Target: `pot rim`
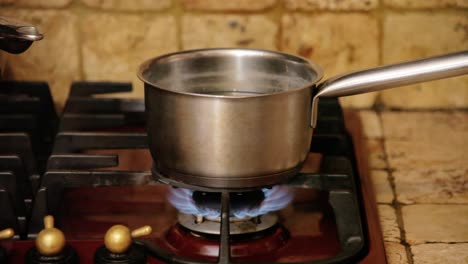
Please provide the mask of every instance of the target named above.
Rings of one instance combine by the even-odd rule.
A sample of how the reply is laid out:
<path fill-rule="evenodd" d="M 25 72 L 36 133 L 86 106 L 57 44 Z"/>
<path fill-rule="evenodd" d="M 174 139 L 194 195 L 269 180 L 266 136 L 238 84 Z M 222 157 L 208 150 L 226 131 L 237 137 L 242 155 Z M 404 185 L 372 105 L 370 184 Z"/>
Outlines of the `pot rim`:
<path fill-rule="evenodd" d="M 211 98 L 232 99 L 253 98 L 293 93 L 311 87 L 319 82 L 323 77 L 323 70 L 318 64 L 303 57 L 282 52 L 262 49 L 232 48 L 209 48 L 207 49 L 194 49 L 175 52 L 165 54 L 148 59 L 141 63 L 137 71 L 137 76 L 140 80 L 154 88 L 160 89 L 172 93 L 176 94 L 200 97 Z M 209 54 L 217 54 L 215 53 L 234 54 L 244 53 L 247 54 L 256 54 L 259 56 L 266 54 L 282 59 L 288 60 L 292 63 L 302 64 L 303 66 L 316 74 L 316 79 L 307 82 L 303 85 L 295 88 L 277 92 L 260 94 L 238 95 L 222 95 L 212 94 L 194 93 L 169 89 L 161 87 L 152 82 L 148 81 L 144 76 L 144 72 L 154 64 L 160 62 L 168 61 L 172 59 L 177 59 L 202 56 Z"/>

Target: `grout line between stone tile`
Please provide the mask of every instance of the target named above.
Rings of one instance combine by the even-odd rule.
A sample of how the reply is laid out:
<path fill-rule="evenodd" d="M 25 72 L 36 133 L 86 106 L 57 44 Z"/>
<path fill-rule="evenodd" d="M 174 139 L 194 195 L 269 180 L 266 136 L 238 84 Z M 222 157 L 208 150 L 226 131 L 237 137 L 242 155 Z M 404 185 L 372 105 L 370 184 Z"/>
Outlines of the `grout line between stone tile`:
<path fill-rule="evenodd" d="M 272 18 L 275 23 L 277 28 L 277 32 L 275 40 L 275 48 L 278 50 L 282 50 L 282 38 L 283 34 L 282 21 L 282 16 L 286 14 L 285 9 L 282 2 L 278 0 L 277 0 L 274 5 L 271 9 L 272 9 L 269 13 L 271 14 Z"/>
<path fill-rule="evenodd" d="M 427 244 L 445 244 L 449 245 L 460 244 L 468 244 L 468 240 L 466 241 L 449 242 L 433 241 L 425 241 L 424 243 L 415 245 L 416 246 Z"/>
<path fill-rule="evenodd" d="M 383 0 L 379 0 L 378 5 L 374 12 L 374 17 L 376 17 L 378 26 L 378 38 L 377 42 L 378 46 L 378 63 L 379 65 L 383 65 L 383 61 L 384 29 L 385 9 Z M 381 104 L 381 92 L 378 92 L 374 102 L 374 106 Z"/>
<path fill-rule="evenodd" d="M 278 8 L 279 1 L 278 1 L 274 4 L 270 6 L 263 8 L 251 10 L 236 10 L 226 9 L 214 10 L 192 9 L 188 9 L 184 8 L 183 3 L 179 0 L 172 0 L 173 2 L 177 2 L 177 4 L 181 13 L 193 15 L 243 15 L 247 16 L 252 15 L 267 15 L 273 11 Z"/>
<path fill-rule="evenodd" d="M 75 26 L 76 28 L 76 39 L 78 47 L 77 55 L 78 55 L 78 72 L 80 80 L 85 80 L 84 61 L 83 63 L 84 58 L 82 48 L 83 47 L 82 28 L 81 18 L 83 17 L 83 12 L 80 3 L 77 3 L 77 1 L 73 1 L 69 6 L 68 8 L 71 12 L 72 14 L 76 16 Z"/>
<path fill-rule="evenodd" d="M 383 106 L 375 109 L 377 111 L 406 112 L 416 113 L 425 112 L 450 112 L 448 113 L 457 111 L 464 112 L 468 112 L 468 107 L 454 108 L 411 108 L 405 109 L 399 108 L 387 107 Z"/>
<path fill-rule="evenodd" d="M 398 203 L 402 206 L 406 206 L 423 205 L 437 205 L 435 206 L 441 205 L 439 206 L 448 205 L 455 205 L 464 206 L 468 206 L 468 203 L 465 202 L 455 203 L 446 202 L 442 203 L 434 203 L 420 202 L 406 203 L 402 203 L 400 202 Z"/>
<path fill-rule="evenodd" d="M 414 13 L 433 14 L 435 11 L 440 12 L 450 13 L 459 12 L 466 12 L 468 8 L 460 7 L 437 7 L 417 8 L 406 8 L 387 6 L 383 6 L 387 12 L 400 13 Z"/>
<path fill-rule="evenodd" d="M 177 50 L 182 50 L 183 48 L 182 36 L 183 32 L 182 19 L 183 21 L 183 12 L 184 12 L 181 1 L 179 0 L 172 0 L 171 4 L 172 4 L 173 11 L 172 13 L 174 16 L 176 28 L 176 32 Z"/>
<path fill-rule="evenodd" d="M 384 159 L 386 164 L 388 175 L 388 180 L 389 180 L 393 195 L 393 201 L 390 205 L 394 207 L 397 220 L 397 223 L 399 227 L 400 233 L 400 243 L 405 247 L 407 258 L 409 264 L 414 264 L 413 255 L 410 246 L 406 241 L 406 234 L 404 229 L 404 225 L 402 213 L 402 208 L 403 204 L 399 203 L 397 199 L 396 187 L 395 183 L 395 179 L 393 175 L 393 171 L 390 167 L 390 163 L 388 158 L 386 146 L 385 141 L 385 132 L 384 123 L 382 119 L 382 114 L 381 110 L 376 112 L 382 129 L 383 136 L 382 134 L 382 144 L 384 152 Z"/>

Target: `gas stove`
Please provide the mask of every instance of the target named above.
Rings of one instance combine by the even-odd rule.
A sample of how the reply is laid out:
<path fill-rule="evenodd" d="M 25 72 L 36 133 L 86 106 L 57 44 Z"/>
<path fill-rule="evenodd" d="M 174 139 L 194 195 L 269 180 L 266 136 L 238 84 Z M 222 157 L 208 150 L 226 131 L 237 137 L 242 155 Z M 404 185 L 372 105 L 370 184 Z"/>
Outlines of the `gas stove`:
<path fill-rule="evenodd" d="M 14 237 L 0 242 L 0 263 L 143 263 L 386 263 L 374 198 L 369 181 L 362 151 L 352 143 L 360 139 L 358 126 L 346 128 L 341 107 L 336 99 L 322 99 L 319 110 L 319 124 L 315 130 L 309 156 L 299 174 L 283 184 L 259 189 L 212 189 L 171 181 L 153 170 L 145 132 L 144 100 L 113 98 L 106 94 L 132 91 L 131 83 L 74 82 L 62 114 L 57 116 L 47 83 L 1 81 L 0 86 L 0 229 L 13 228 Z M 64 235 L 64 242 L 58 238 L 57 232 Z M 52 250 L 59 239 L 63 243 Z M 9 232 L 5 231 L 3 237 L 10 237 Z M 47 234 L 53 241 L 47 244 Z"/>

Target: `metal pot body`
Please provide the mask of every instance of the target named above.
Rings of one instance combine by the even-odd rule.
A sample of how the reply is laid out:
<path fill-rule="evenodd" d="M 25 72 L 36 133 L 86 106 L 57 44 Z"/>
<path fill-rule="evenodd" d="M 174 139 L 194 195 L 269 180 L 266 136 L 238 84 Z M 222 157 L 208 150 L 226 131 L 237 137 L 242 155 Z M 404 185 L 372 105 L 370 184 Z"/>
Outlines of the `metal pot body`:
<path fill-rule="evenodd" d="M 312 132 L 310 122 L 311 90 L 306 88 L 290 93 L 261 97 L 248 97 L 240 99 L 194 96 L 172 93 L 146 84 L 145 90 L 150 148 L 155 161 L 155 169 L 164 176 L 191 184 L 215 187 L 228 187 L 262 186 L 276 183 L 289 175 L 294 175 L 300 169 L 300 165 L 305 159 L 310 147 Z"/>
<path fill-rule="evenodd" d="M 228 50 L 206 51 L 193 58 L 189 53 L 178 62 L 171 57 L 166 65 L 163 61 L 159 66 L 152 64 L 147 67 L 156 67 L 147 72 L 162 74 L 157 76 L 145 76 L 153 79 L 153 83 L 145 82 L 145 100 L 147 116 L 147 126 L 150 148 L 155 164 L 154 171 L 164 177 L 187 184 L 219 188 L 240 188 L 273 185 L 298 172 L 309 151 L 312 133 L 310 124 L 312 95 L 310 90 L 315 86 L 303 85 L 319 78 L 319 73 L 304 67 L 306 61 L 295 61 L 280 53 L 268 53 L 264 56 L 259 56 L 260 51 L 225 55 Z M 287 67 L 301 67 L 301 70 L 291 72 L 290 77 L 295 80 L 287 82 Z"/>

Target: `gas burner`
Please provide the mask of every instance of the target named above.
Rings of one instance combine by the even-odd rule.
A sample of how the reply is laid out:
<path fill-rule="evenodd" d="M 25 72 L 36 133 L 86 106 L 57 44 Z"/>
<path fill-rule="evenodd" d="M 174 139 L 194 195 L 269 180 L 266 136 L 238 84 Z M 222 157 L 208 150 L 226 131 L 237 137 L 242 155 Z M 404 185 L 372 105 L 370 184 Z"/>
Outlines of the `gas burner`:
<path fill-rule="evenodd" d="M 256 190 L 239 192 L 229 192 L 231 209 L 230 216 L 235 218 L 242 219 L 249 217 L 255 217 L 267 214 L 271 212 L 280 210 L 287 206 L 293 199 L 293 193 L 289 187 L 280 185 L 269 188 L 264 188 L 260 190 Z M 221 213 L 221 194 L 216 192 L 193 191 L 189 189 L 181 188 L 172 188 L 169 193 L 168 198 L 169 202 L 182 213 L 186 214 L 212 218 L 218 218 Z"/>
<path fill-rule="evenodd" d="M 275 252 L 284 246 L 288 242 L 290 235 L 286 229 L 280 225 L 274 225 L 273 227 L 258 233 L 234 235 L 231 234 L 230 239 L 231 257 L 238 259 L 255 256 L 261 259 L 266 259 L 266 257 L 261 258 Z M 189 230 L 178 224 L 170 229 L 166 236 L 166 242 L 180 254 L 190 257 L 195 257 L 200 259 L 215 258 L 218 256 L 220 244 L 218 235 L 209 235 L 196 233 Z"/>
<path fill-rule="evenodd" d="M 250 216 L 250 217 L 257 216 L 252 214 L 248 215 L 247 212 L 252 212 L 255 214 L 260 213 L 260 208 L 263 202 L 267 197 L 265 192 L 261 190 L 252 190 L 254 191 L 236 192 L 230 192 L 230 199 L 231 217 L 241 219 Z M 193 201 L 195 206 L 202 212 L 213 212 L 206 217 L 215 218 L 219 218 L 220 210 L 221 193 L 211 192 L 193 191 L 192 196 Z"/>
<path fill-rule="evenodd" d="M 229 221 L 230 225 L 229 230 L 231 235 L 249 234 L 254 233 L 260 232 L 268 229 L 276 225 L 278 221 L 278 215 L 270 213 L 268 214 L 262 215 L 254 217 L 250 217 L 240 218 L 230 217 Z M 179 213 L 178 216 L 178 223 L 187 229 L 201 234 L 220 235 L 220 225 L 221 219 L 219 218 L 204 217 L 199 215 L 197 216 L 187 214 Z"/>

